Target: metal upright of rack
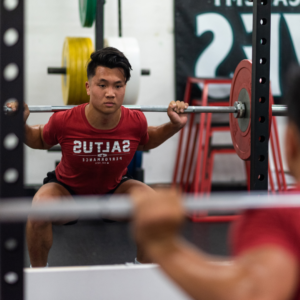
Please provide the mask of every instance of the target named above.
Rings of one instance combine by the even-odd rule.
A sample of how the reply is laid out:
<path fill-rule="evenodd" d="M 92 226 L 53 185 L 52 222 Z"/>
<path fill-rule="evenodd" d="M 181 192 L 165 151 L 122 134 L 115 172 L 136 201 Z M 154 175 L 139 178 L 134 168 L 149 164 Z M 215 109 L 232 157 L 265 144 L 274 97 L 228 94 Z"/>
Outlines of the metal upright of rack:
<path fill-rule="evenodd" d="M 104 48 L 104 8 L 105 0 L 97 0 L 96 16 L 95 21 L 95 50 L 102 49 Z"/>
<path fill-rule="evenodd" d="M 252 73 L 252 88 L 251 111 L 251 153 L 250 176 L 250 190 L 268 190 L 268 157 L 269 123 L 269 97 L 270 89 L 269 85 L 270 79 L 270 52 L 271 6 L 271 2 L 267 0 L 253 0 L 253 18 L 252 57 L 253 64 Z"/>
<path fill-rule="evenodd" d="M 6 115 L 2 109 L 0 115 L 0 173 L 1 177 L 0 190 L 0 203 L 5 198 L 20 197 L 24 196 L 23 181 L 23 145 L 24 135 L 23 112 L 24 90 L 24 0 L 12 1 L 7 1 L 1 0 L 0 11 L 0 30 L 1 34 L 0 57 L 0 68 L 1 72 L 0 87 L 0 107 L 4 106 L 6 101 L 13 99 L 19 102 L 19 110 L 13 115 Z M 0 300 L 19 300 L 23 299 L 23 271 L 24 263 L 23 259 L 24 253 L 24 225 L 20 223 L 0 223 L 0 230 L 1 251 L 0 258 L 0 273 L 1 278 L 0 295 Z"/>

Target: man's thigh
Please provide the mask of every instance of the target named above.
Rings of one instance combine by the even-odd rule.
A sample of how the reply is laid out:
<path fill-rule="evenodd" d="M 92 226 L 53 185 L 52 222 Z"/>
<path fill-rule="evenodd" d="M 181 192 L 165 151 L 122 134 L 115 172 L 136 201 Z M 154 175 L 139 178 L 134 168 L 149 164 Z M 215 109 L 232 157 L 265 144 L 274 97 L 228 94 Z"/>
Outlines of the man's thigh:
<path fill-rule="evenodd" d="M 142 190 L 140 191 L 154 193 L 154 190 L 145 184 L 139 181 L 132 179 L 126 181 L 119 186 L 114 193 L 115 194 L 128 194 L 132 191 L 130 190 L 137 188 Z"/>
<path fill-rule="evenodd" d="M 154 190 L 145 184 L 139 181 L 132 179 L 131 179 L 124 182 L 115 190 L 114 194 L 130 194 L 131 190 L 137 188 L 141 189 L 141 192 L 154 193 Z M 129 218 L 123 219 L 125 218 L 116 218 L 110 217 L 109 220 L 120 222 L 121 221 L 130 221 L 131 219 L 132 218 L 127 219 Z"/>
<path fill-rule="evenodd" d="M 61 185 L 57 183 L 53 182 L 45 184 L 37 191 L 37 192 L 34 197 L 32 203 L 32 205 L 37 205 L 43 203 L 51 202 L 70 201 L 74 201 L 73 197 L 67 189 Z M 62 219 L 58 220 L 51 220 L 53 224 L 58 225 L 63 225 L 77 220 L 79 216 L 75 216 L 71 218 Z"/>

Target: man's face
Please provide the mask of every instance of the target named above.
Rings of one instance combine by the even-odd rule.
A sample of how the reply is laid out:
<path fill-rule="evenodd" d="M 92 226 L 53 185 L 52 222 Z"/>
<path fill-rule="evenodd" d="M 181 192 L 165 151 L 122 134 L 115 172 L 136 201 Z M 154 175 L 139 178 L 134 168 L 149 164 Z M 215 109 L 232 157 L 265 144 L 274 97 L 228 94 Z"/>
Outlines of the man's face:
<path fill-rule="evenodd" d="M 90 104 L 97 110 L 102 113 L 107 114 L 112 114 L 116 112 L 121 106 L 123 102 L 125 94 L 126 86 L 124 73 L 123 69 L 119 68 L 115 68 L 111 69 L 106 67 L 98 66 L 95 73 L 95 76 L 89 79 L 89 80 L 86 84 L 87 93 L 90 97 Z"/>

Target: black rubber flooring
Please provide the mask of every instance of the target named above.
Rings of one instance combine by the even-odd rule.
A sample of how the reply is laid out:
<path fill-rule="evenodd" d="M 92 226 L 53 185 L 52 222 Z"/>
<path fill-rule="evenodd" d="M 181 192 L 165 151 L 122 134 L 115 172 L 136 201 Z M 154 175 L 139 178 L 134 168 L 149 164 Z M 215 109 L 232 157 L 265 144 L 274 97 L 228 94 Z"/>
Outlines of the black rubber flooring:
<path fill-rule="evenodd" d="M 76 225 L 68 226 L 53 226 L 54 238 L 53 246 L 50 252 L 48 261 L 50 266 L 72 266 L 101 265 L 122 264 L 126 262 L 132 262 L 136 256 L 136 248 L 131 234 L 130 223 L 110 223 L 102 221 L 92 222 L 86 222 L 80 221 Z M 221 223 L 215 224 L 209 223 L 193 223 L 187 220 L 181 233 L 185 238 L 197 247 L 209 253 L 223 256 L 229 254 L 227 238 L 229 223 Z M 29 266 L 29 258 L 26 246 L 25 253 L 25 267 Z"/>

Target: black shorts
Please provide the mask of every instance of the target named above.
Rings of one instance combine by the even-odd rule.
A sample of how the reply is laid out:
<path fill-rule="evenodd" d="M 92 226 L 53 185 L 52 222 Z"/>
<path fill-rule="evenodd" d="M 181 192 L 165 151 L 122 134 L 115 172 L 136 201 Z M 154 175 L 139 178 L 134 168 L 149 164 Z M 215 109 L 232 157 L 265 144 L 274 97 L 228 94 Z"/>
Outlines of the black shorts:
<path fill-rule="evenodd" d="M 43 179 L 43 184 L 51 183 L 52 182 L 57 183 L 61 185 L 68 190 L 68 191 L 71 195 L 76 196 L 77 194 L 67 185 L 61 182 L 57 179 L 55 171 L 53 171 L 47 173 L 47 177 Z M 126 174 L 127 175 L 123 176 L 119 184 L 112 190 L 106 193 L 106 195 L 114 194 L 120 185 L 127 181 L 131 179 L 133 179 L 130 175 Z"/>
<path fill-rule="evenodd" d="M 43 184 L 52 183 L 52 182 L 57 183 L 64 187 L 71 195 L 76 196 L 77 194 L 67 185 L 61 182 L 57 179 L 55 171 L 53 171 L 47 173 L 47 177 L 43 179 Z M 123 176 L 119 184 L 112 190 L 106 193 L 106 195 L 114 194 L 114 193 L 118 188 L 120 185 L 127 181 L 131 179 L 133 179 L 130 175 L 126 174 L 127 175 Z M 70 222 L 64 225 L 72 225 L 77 223 L 77 219 L 76 221 Z"/>

